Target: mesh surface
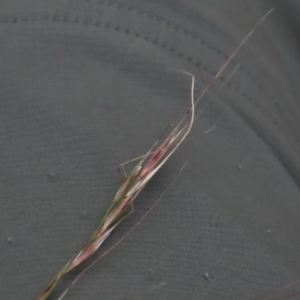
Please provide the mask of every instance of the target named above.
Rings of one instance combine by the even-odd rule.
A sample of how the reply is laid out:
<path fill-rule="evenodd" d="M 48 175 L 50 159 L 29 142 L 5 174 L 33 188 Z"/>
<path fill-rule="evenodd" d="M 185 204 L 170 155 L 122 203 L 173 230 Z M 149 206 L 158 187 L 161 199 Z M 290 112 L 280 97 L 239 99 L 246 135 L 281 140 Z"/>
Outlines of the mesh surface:
<path fill-rule="evenodd" d="M 266 11 L 275 5 L 275 11 L 261 26 L 199 105 L 198 111 L 210 101 L 196 122 L 191 136 L 150 183 L 137 200 L 134 214 L 117 229 L 103 248 L 108 248 L 131 228 L 163 192 L 187 160 L 187 166 L 158 206 L 128 239 L 82 278 L 64 299 L 231 299 L 252 299 L 277 286 L 282 286 L 300 276 L 299 252 L 300 207 L 299 198 L 300 171 L 299 148 L 299 57 L 295 37 L 299 7 L 277 1 L 184 1 L 96 1 L 9 1 L 0 2 L 0 204 L 1 265 L 0 272 L 0 299 L 35 299 L 55 273 L 72 257 L 94 230 L 119 185 L 117 164 L 147 152 L 176 113 L 184 113 L 189 104 L 190 79 L 185 75 L 165 69 L 169 67 L 194 73 L 197 80 L 195 93 L 199 93 L 241 40 Z M 258 299 L 273 299 L 277 294 Z M 285 288 L 281 295 L 291 292 Z"/>

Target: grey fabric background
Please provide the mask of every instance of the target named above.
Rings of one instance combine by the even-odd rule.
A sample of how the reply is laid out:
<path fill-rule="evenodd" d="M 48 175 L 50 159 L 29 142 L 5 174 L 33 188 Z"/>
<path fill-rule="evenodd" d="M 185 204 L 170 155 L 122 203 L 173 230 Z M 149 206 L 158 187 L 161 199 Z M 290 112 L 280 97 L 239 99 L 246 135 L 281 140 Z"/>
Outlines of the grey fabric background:
<path fill-rule="evenodd" d="M 270 8 L 276 8 L 238 54 L 225 72 L 199 105 L 198 111 L 209 102 L 195 124 L 191 136 L 145 189 L 136 202 L 134 215 L 119 227 L 104 246 L 106 250 L 132 227 L 167 187 L 187 160 L 187 166 L 157 207 L 130 237 L 91 270 L 78 282 L 65 299 L 253 299 L 272 288 L 300 278 L 299 252 L 300 208 L 299 194 L 300 178 L 300 106 L 299 1 L 175 0 L 106 1 L 44 0 L 10 0 L 0 2 L 0 239 L 0 300 L 35 299 L 52 277 L 80 248 L 94 230 L 119 185 L 117 164 L 146 153 L 176 113 L 183 114 L 189 105 L 191 79 L 166 67 L 188 71 L 196 75 L 196 94 L 200 92 L 247 33 Z"/>

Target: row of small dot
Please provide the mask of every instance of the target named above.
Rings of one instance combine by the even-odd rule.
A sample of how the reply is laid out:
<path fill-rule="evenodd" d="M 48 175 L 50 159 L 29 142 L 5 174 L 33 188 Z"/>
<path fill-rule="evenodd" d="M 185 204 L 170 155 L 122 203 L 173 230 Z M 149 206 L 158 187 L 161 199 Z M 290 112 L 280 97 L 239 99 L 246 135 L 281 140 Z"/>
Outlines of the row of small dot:
<path fill-rule="evenodd" d="M 160 47 L 168 51 L 177 55 L 181 58 L 185 59 L 189 62 L 192 63 L 198 67 L 200 67 L 205 71 L 215 75 L 215 73 L 209 70 L 208 66 L 202 66 L 200 62 L 196 61 L 190 56 L 186 56 L 181 52 L 176 52 L 174 48 L 169 48 L 164 44 L 159 45 L 157 40 L 150 40 L 150 38 L 146 36 L 142 36 L 139 32 L 131 32 L 127 29 L 123 29 L 119 26 L 114 26 L 107 24 L 102 24 L 94 20 L 92 21 L 85 20 L 81 20 L 78 18 L 71 20 L 66 16 L 53 15 L 55 16 L 48 16 L 38 17 L 34 16 L 30 18 L 19 19 L 15 17 L 10 20 L 5 20 L 0 21 L 2 24 L 7 23 L 29 22 L 44 21 L 51 21 L 60 22 L 58 21 L 73 23 L 80 23 L 86 25 L 91 25 L 99 27 L 103 26 L 105 28 L 109 29 L 109 28 L 113 29 L 117 31 L 122 31 L 127 34 L 132 34 L 138 38 L 141 38 L 147 41 L 151 42 L 155 45 Z M 277 130 L 281 131 L 282 130 L 277 121 L 270 115 L 266 109 L 262 108 L 259 104 L 254 101 L 252 97 L 247 97 L 245 92 L 241 92 L 238 86 L 235 86 L 230 83 L 226 83 L 236 92 L 248 100 L 258 109 L 265 115 L 270 119 L 277 129 Z M 225 81 L 224 77 L 220 77 L 220 80 Z M 260 90 L 262 85 L 259 85 Z M 209 44 L 203 43 L 207 46 Z"/>

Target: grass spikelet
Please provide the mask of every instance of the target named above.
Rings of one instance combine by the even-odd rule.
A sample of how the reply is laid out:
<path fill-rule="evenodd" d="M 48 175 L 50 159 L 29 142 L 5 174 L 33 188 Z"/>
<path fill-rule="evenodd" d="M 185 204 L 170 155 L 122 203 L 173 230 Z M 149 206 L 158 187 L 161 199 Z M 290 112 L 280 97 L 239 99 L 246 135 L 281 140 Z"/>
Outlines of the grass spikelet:
<path fill-rule="evenodd" d="M 150 150 L 144 156 L 140 157 L 138 162 L 132 170 L 125 178 L 121 184 L 103 218 L 95 231 L 87 242 L 79 252 L 57 273 L 37 299 L 38 300 L 46 300 L 61 281 L 65 275 L 69 273 L 92 256 L 118 225 L 133 212 L 133 202 L 146 185 L 172 155 L 185 139 L 191 130 L 195 119 L 195 106 L 221 74 L 237 52 L 250 36 L 261 22 L 271 11 L 269 11 L 242 41 L 223 65 L 215 76 L 211 80 L 195 102 L 193 97 L 195 79 L 193 74 L 182 71 L 180 71 L 192 77 L 191 92 L 191 106 L 183 117 L 175 127 L 162 142 L 156 142 Z M 62 299 L 64 294 L 58 299 Z"/>
<path fill-rule="evenodd" d="M 192 93 L 191 100 L 191 107 L 179 123 L 166 138 L 161 144 L 155 143 L 146 155 L 143 156 L 121 184 L 99 225 L 91 237 L 83 247 L 57 274 L 48 285 L 41 295 L 39 296 L 38 300 L 46 300 L 64 276 L 91 257 L 98 249 L 116 227 L 127 217 L 133 212 L 133 202 L 145 186 L 164 164 L 184 140 L 191 130 L 194 121 L 195 111 L 195 107 L 193 94 L 195 78 L 191 73 L 183 72 L 192 76 L 192 82 L 191 89 Z"/>

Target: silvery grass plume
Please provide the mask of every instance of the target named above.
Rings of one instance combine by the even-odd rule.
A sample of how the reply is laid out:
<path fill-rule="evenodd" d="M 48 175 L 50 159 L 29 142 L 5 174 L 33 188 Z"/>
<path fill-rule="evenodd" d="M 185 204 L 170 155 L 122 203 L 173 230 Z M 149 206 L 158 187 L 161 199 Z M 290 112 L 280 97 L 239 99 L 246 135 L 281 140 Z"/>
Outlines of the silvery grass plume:
<path fill-rule="evenodd" d="M 193 74 L 186 72 L 180 71 L 192 77 L 191 92 L 191 106 L 183 117 L 166 138 L 161 142 L 156 142 L 146 155 L 140 157 L 139 161 L 129 174 L 125 178 L 113 199 L 111 204 L 106 212 L 99 225 L 91 237 L 81 250 L 57 273 L 44 290 L 37 300 L 46 300 L 65 275 L 69 273 L 92 256 L 118 225 L 133 212 L 133 202 L 145 186 L 171 156 L 185 139 L 191 130 L 195 119 L 195 106 L 221 74 L 242 46 L 251 35 L 260 23 L 270 14 L 272 10 L 267 13 L 251 31 L 247 35 L 233 52 L 217 73 L 211 80 L 195 102 L 193 97 L 195 79 Z M 64 294 L 58 299 L 62 299 Z"/>

